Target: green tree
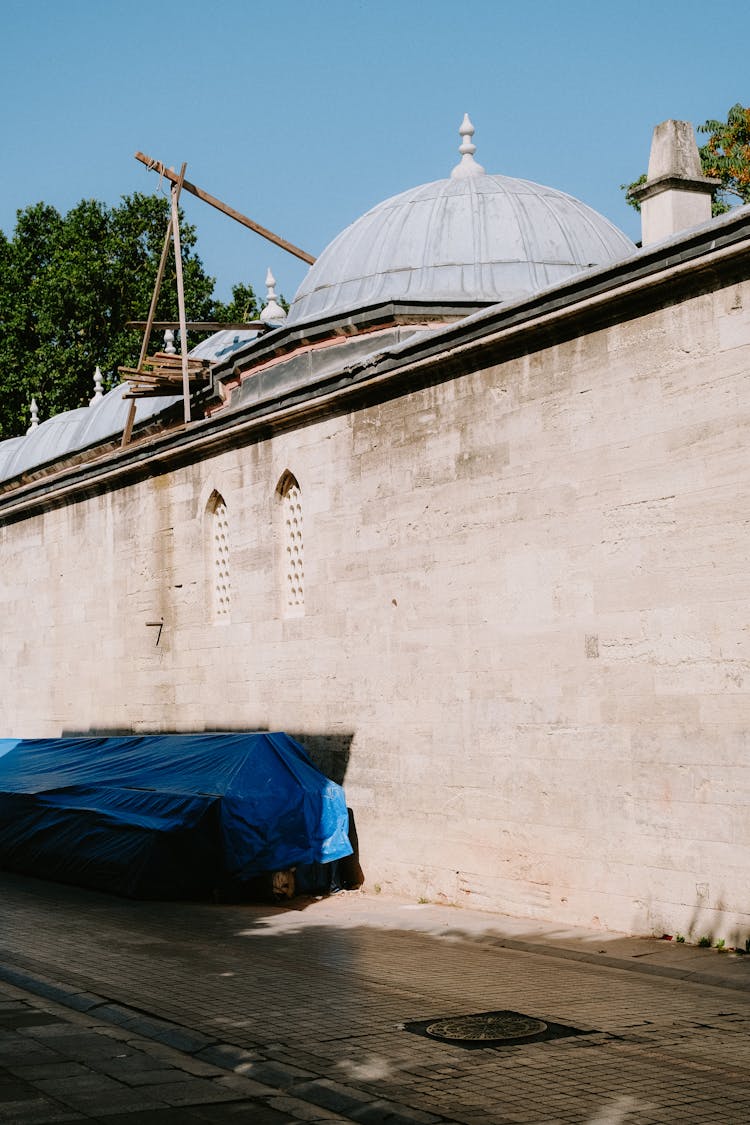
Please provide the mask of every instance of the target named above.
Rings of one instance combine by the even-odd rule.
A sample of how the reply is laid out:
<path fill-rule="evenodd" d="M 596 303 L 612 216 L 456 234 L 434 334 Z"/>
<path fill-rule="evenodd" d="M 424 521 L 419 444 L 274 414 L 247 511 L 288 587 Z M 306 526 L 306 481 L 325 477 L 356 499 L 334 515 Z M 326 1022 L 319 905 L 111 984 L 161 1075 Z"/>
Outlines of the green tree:
<path fill-rule="evenodd" d="M 737 103 L 729 109 L 726 122 L 710 119 L 698 127 L 698 132 L 709 135 L 707 142 L 699 148 L 703 175 L 718 179 L 722 182 L 714 191 L 712 198 L 712 215 L 719 215 L 731 209 L 733 197 L 741 203 L 750 203 L 750 108 Z M 640 204 L 629 194 L 648 179 L 645 173 L 632 183 L 619 185 L 625 191 L 628 204 L 640 212 Z"/>
<path fill-rule="evenodd" d="M 233 285 L 231 299 L 228 303 L 215 302 L 213 316 L 217 321 L 232 323 L 256 320 L 260 311 L 255 293 L 252 287 L 243 283 Z"/>
<path fill-rule="evenodd" d="M 724 210 L 729 210 L 730 204 L 727 195 L 736 197 L 743 204 L 750 203 L 750 108 L 737 103 L 728 112 L 727 121 L 709 120 L 699 127 L 699 132 L 709 134 L 709 140 L 699 149 L 704 174 L 721 180 L 721 187 L 717 194 Z"/>
<path fill-rule="evenodd" d="M 0 232 L 0 440 L 23 433 L 28 425 L 30 399 L 35 395 L 43 418 L 86 403 L 91 398 L 94 367 L 99 364 L 110 385 L 118 381 L 117 366 L 136 364 L 142 340 L 141 332 L 124 328 L 128 320 L 146 320 L 169 213 L 169 202 L 165 197 L 135 193 L 111 208 L 95 200 L 84 200 L 65 215 L 41 202 L 18 212 L 16 227 L 10 240 Z M 195 249 L 195 228 L 181 221 L 181 242 L 187 319 L 215 319 L 225 309 L 213 300 L 214 279 L 207 275 Z M 171 251 L 156 312 L 157 320 L 178 319 L 174 257 Z M 236 301 L 255 315 L 254 296 L 250 287 L 236 286 Z"/>

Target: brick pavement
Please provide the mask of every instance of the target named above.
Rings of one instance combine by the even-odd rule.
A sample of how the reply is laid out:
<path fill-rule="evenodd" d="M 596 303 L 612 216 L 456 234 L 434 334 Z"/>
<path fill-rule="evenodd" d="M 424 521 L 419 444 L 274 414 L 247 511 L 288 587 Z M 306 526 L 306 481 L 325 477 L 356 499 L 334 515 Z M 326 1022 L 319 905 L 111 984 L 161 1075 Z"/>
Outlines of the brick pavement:
<path fill-rule="evenodd" d="M 279 1125 L 291 1121 L 314 1121 L 332 1123 L 343 1119 L 322 1110 L 313 1116 L 306 1102 L 297 1114 L 275 1087 L 264 1085 L 159 1042 L 0 981 L 0 1121 L 5 1125 L 52 1125 L 56 1123 L 104 1121 L 113 1125 L 204 1125 L 208 1122 L 252 1121 L 256 1125 Z"/>
<path fill-rule="evenodd" d="M 428 1122 L 616 1125 L 750 1123 L 750 959 L 600 934 L 558 931 L 506 918 L 346 895 L 295 910 L 258 906 L 138 903 L 0 874 L 3 909 L 0 951 L 5 979 L 47 990 L 48 996 L 90 1008 L 85 1018 L 105 1021 L 125 1035 L 181 1050 L 189 1061 L 218 1067 L 265 1087 L 260 1111 L 285 1114 L 286 1121 L 323 1119 L 374 1122 Z M 411 1034 L 404 1025 L 438 1016 L 508 1007 L 586 1033 L 532 1044 L 470 1050 Z M 235 1102 L 201 1111 L 218 1122 Z"/>

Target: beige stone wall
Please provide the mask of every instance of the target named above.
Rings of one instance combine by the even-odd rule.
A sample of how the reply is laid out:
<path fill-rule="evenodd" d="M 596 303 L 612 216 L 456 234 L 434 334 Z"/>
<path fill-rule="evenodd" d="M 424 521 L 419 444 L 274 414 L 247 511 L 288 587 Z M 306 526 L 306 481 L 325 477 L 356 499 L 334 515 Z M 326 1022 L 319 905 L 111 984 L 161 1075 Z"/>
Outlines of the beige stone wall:
<path fill-rule="evenodd" d="M 356 815 L 368 885 L 447 902 L 635 931 L 711 933 L 735 942 L 750 937 L 750 645 L 748 443 L 750 432 L 750 289 L 735 287 L 486 370 L 264 441 L 139 484 L 0 529 L 2 641 L 1 733 L 14 736 L 57 735 L 68 731 L 275 728 L 305 736 L 317 748 L 347 747 L 345 786 Z M 304 511 L 305 615 L 283 616 L 283 543 L 277 485 L 287 469 L 299 480 Z M 215 489 L 226 501 L 230 532 L 231 620 L 213 621 L 211 520 L 205 509 Z"/>

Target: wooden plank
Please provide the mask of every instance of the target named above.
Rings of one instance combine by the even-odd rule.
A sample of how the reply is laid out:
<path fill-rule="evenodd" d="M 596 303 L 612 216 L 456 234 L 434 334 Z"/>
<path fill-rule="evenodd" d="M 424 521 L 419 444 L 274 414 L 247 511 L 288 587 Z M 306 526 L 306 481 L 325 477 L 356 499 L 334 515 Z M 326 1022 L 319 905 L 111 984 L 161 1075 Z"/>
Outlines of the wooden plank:
<path fill-rule="evenodd" d="M 186 321 L 187 331 L 207 331 L 211 332 L 225 330 L 251 330 L 259 332 L 268 331 L 268 326 L 262 321 L 240 322 L 194 321 Z M 154 331 L 179 329 L 179 321 L 154 321 L 151 326 Z M 128 321 L 124 326 L 129 329 L 145 329 L 147 321 Z"/>
<path fill-rule="evenodd" d="M 181 397 L 174 390 L 162 389 L 146 389 L 142 390 L 132 390 L 122 395 L 123 399 L 132 400 L 143 398 L 172 397 Z"/>
<path fill-rule="evenodd" d="M 142 379 L 150 381 L 159 380 L 182 382 L 182 368 L 177 368 L 155 368 L 150 370 L 144 369 L 139 370 L 118 368 L 119 373 L 132 383 Z M 201 368 L 189 368 L 190 379 L 208 378 L 211 373 Z"/>
<path fill-rule="evenodd" d="M 181 183 L 182 188 L 196 196 L 266 239 L 309 264 L 313 264 L 316 259 L 311 255 L 242 214 L 193 184 L 183 179 Z M 179 179 L 172 170 L 166 168 L 162 163 L 151 158 L 140 152 L 135 152 L 135 158 L 152 170 L 156 171 L 162 176 L 174 183 Z"/>
<path fill-rule="evenodd" d="M 158 361 L 146 361 L 140 371 L 150 371 L 154 372 L 163 371 L 167 373 L 172 373 L 181 374 L 183 367 L 180 356 L 177 363 L 161 363 Z M 194 372 L 204 370 L 204 365 L 190 361 L 187 366 L 189 371 Z"/>
<path fill-rule="evenodd" d="M 171 384 L 164 384 L 160 383 L 148 384 L 130 384 L 129 388 L 122 397 L 128 397 L 134 395 L 146 395 L 172 397 L 181 397 L 182 385 L 177 383 Z M 197 391 L 204 389 L 202 384 L 192 386 L 192 390 Z"/>
<path fill-rule="evenodd" d="M 177 353 L 163 352 L 156 352 L 145 360 L 146 363 L 160 363 L 180 365 L 181 361 L 180 357 Z M 192 366 L 203 367 L 210 367 L 210 361 L 204 357 L 188 356 L 188 361 Z"/>
<path fill-rule="evenodd" d="M 137 383 L 142 382 L 146 383 L 163 382 L 172 382 L 181 383 L 182 379 L 182 375 L 180 371 L 173 377 L 162 376 L 156 373 L 142 372 L 138 372 L 130 375 L 128 381 L 132 383 Z"/>
<path fill-rule="evenodd" d="M 150 382 L 157 381 L 172 383 L 181 383 L 183 379 L 182 369 L 155 369 L 151 371 L 145 371 L 128 376 L 128 381 L 137 382 L 141 380 Z M 190 369 L 188 373 L 191 383 L 200 384 L 210 380 L 210 373 L 199 369 Z"/>

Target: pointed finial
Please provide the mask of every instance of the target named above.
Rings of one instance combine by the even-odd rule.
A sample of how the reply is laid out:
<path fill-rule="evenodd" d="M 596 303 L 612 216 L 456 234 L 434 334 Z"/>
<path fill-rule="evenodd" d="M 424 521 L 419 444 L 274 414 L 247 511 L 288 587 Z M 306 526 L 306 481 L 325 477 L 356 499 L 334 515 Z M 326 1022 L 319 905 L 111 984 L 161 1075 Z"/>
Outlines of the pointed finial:
<path fill-rule="evenodd" d="M 462 138 L 462 142 L 459 148 L 462 158 L 459 164 L 452 169 L 451 178 L 467 178 L 473 176 L 485 174 L 485 169 L 473 159 L 476 148 L 471 139 L 475 131 L 474 127 L 467 113 L 465 113 L 459 132 Z"/>
<path fill-rule="evenodd" d="M 275 287 L 276 281 L 269 267 L 266 277 L 265 282 L 267 288 L 266 303 L 260 313 L 259 318 L 264 324 L 283 324 L 286 319 L 286 312 L 278 303 L 275 292 Z"/>
<path fill-rule="evenodd" d="M 176 354 L 175 339 L 175 335 L 174 331 L 170 329 L 166 329 L 164 333 L 164 347 L 163 349 L 166 354 L 172 355 Z"/>
<path fill-rule="evenodd" d="M 30 407 L 31 423 L 26 433 L 29 434 L 39 426 L 38 411 L 38 406 L 34 397 L 32 397 Z"/>
<path fill-rule="evenodd" d="M 99 403 L 103 398 L 103 377 L 99 365 L 97 365 L 95 370 L 94 379 L 94 395 L 89 404 L 92 407 Z"/>

